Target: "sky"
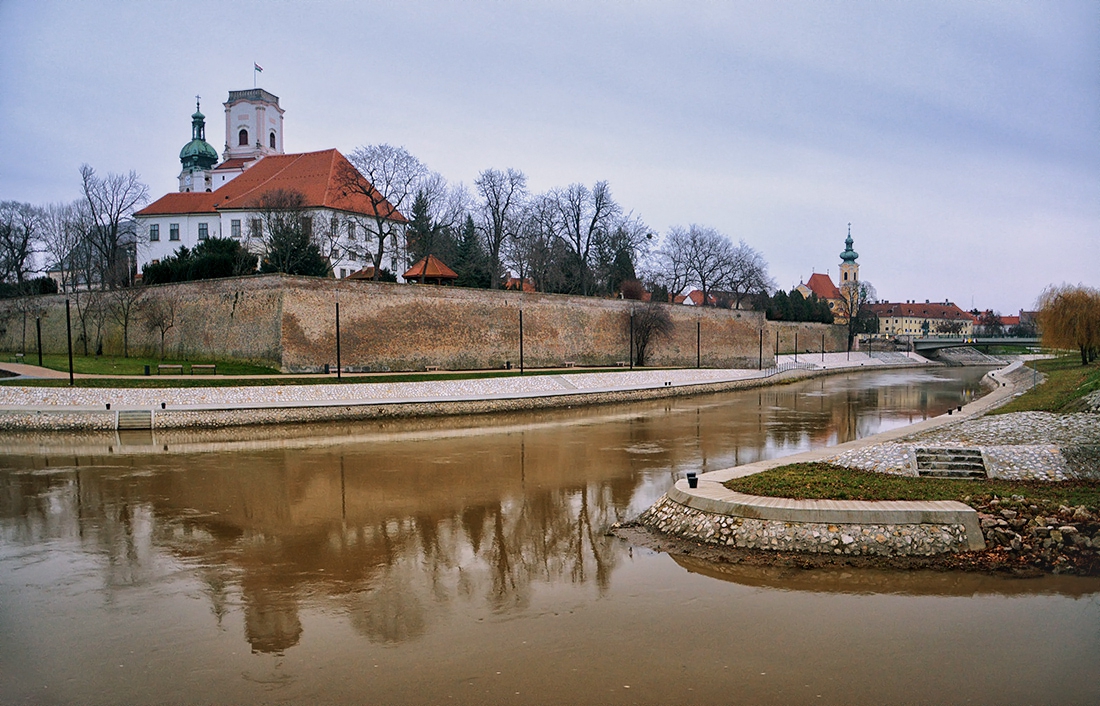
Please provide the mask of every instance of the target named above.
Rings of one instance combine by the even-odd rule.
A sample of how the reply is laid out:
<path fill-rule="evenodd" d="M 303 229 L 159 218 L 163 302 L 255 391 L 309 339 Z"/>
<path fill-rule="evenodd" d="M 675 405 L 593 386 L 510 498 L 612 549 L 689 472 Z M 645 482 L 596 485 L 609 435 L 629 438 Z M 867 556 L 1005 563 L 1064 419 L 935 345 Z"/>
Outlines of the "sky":
<path fill-rule="evenodd" d="M 357 1 L 112 2 L 0 0 L 0 199 L 42 204 L 77 199 L 81 163 L 103 173 L 137 171 L 155 197 L 178 189 L 179 151 L 189 140 L 196 95 L 201 95 L 209 142 L 220 152 L 225 144 L 223 103 L 229 91 L 253 87 L 253 63 L 263 66 L 257 85 L 277 95 L 285 112 L 285 149 L 296 152 L 384 143 L 402 146 L 452 182 L 471 183 L 484 168 L 522 170 L 532 191 L 607 179 L 617 201 L 661 235 L 675 225 L 707 225 L 762 252 L 778 285 L 786 290 L 819 271 L 836 277 L 849 222 L 864 280 L 873 283 L 880 299 L 945 301 L 1009 314 L 1032 307 L 1046 285 L 1065 282 L 1100 286 L 1100 2 L 934 1 L 647 2 Z"/>

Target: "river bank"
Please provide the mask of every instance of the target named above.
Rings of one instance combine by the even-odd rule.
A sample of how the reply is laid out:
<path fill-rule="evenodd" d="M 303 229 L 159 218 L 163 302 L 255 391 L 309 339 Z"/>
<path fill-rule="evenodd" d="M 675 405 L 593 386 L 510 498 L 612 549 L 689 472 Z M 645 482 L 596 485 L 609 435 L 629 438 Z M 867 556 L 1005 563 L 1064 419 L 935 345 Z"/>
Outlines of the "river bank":
<path fill-rule="evenodd" d="M 948 416 L 812 454 L 703 474 L 696 489 L 682 481 L 632 523 L 613 529 L 619 536 L 655 549 L 727 562 L 804 567 L 835 565 L 957 569 L 1030 574 L 1049 572 L 1100 576 L 1100 525 L 1095 507 L 1053 505 L 1047 500 L 1029 498 L 1028 484 L 1063 480 L 1092 481 L 1099 477 L 1100 424 L 1095 413 L 1059 415 L 1031 412 L 984 416 L 1037 382 L 1030 372 L 1016 364 L 990 375 L 999 388 L 949 420 Z M 873 472 L 917 477 L 917 448 L 960 448 L 980 451 L 988 478 L 1020 482 L 1019 490 L 1006 498 L 983 493 L 980 479 L 963 502 L 868 502 L 766 498 L 729 491 L 721 484 L 792 462 L 818 461 Z"/>
<path fill-rule="evenodd" d="M 768 369 L 665 369 L 428 381 L 279 386 L 143 388 L 103 388 L 0 386 L 0 431 L 106 431 L 123 429 L 212 428 L 239 426 L 481 414 L 661 399 L 783 384 L 813 377 L 856 371 L 932 366 L 937 365 L 915 354 L 837 353 L 812 356 L 780 356 L 779 365 Z"/>

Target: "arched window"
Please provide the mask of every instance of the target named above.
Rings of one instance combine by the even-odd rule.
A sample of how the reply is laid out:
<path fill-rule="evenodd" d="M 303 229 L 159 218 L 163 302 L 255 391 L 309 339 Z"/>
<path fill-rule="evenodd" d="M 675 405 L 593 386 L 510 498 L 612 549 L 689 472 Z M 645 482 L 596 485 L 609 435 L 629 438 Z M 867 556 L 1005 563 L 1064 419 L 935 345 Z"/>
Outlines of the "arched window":
<path fill-rule="evenodd" d="M 248 132 L 246 129 L 242 129 L 239 131 L 238 142 L 239 146 L 248 146 Z"/>
<path fill-rule="evenodd" d="M 269 145 L 271 149 L 276 149 L 276 136 L 274 132 L 271 132 L 269 136 Z"/>

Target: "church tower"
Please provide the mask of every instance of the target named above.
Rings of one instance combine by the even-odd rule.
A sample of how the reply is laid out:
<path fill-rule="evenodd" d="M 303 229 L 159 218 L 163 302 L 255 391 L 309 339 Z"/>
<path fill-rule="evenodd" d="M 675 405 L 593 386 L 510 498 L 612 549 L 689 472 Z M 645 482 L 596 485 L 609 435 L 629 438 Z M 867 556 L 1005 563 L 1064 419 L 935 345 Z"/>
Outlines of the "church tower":
<path fill-rule="evenodd" d="M 859 266 L 856 261 L 858 257 L 858 253 L 854 251 L 853 246 L 854 241 L 851 235 L 851 225 L 849 222 L 848 227 L 848 235 L 845 241 L 845 249 L 840 255 L 841 260 L 840 269 L 840 277 L 839 288 L 842 290 L 858 286 L 859 282 Z"/>
<path fill-rule="evenodd" d="M 215 149 L 205 141 L 205 117 L 199 108 L 199 101 L 196 95 L 196 110 L 192 116 L 192 139 L 183 148 L 180 153 L 180 159 L 182 166 L 182 170 L 179 176 L 179 192 L 206 191 L 212 191 L 212 179 L 209 171 L 218 161 L 218 155 Z"/>
<path fill-rule="evenodd" d="M 264 89 L 255 88 L 246 90 L 230 91 L 228 100 L 225 104 L 226 128 L 226 145 L 222 156 L 225 161 L 239 159 L 250 161 L 272 154 L 283 154 L 283 111 L 279 106 L 279 98 Z"/>

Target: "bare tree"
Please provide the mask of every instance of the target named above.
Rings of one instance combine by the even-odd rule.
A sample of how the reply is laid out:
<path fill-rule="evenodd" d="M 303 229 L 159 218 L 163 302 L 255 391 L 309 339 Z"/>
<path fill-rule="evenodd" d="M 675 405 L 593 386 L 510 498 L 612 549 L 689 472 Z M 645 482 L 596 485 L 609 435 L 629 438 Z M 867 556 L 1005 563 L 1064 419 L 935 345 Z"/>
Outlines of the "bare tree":
<path fill-rule="evenodd" d="M 873 285 L 866 281 L 855 281 L 843 285 L 841 289 L 841 299 L 834 314 L 841 324 L 845 324 L 847 328 L 848 348 L 850 349 L 857 334 L 866 333 L 875 333 L 878 329 L 878 318 L 868 305 L 877 300 L 877 293 Z"/>
<path fill-rule="evenodd" d="M 668 304 L 652 302 L 632 310 L 635 365 L 640 367 L 645 365 L 647 355 L 650 345 L 659 339 L 670 336 L 674 326 L 668 308 Z"/>
<path fill-rule="evenodd" d="M 744 299 L 759 295 L 768 295 L 775 286 L 768 272 L 768 266 L 762 255 L 741 240 L 732 252 L 733 259 L 726 280 L 718 285 L 729 294 L 734 308 L 740 309 Z"/>
<path fill-rule="evenodd" d="M 674 265 L 674 270 L 684 283 L 678 290 L 669 289 L 670 293 L 677 293 L 688 285 L 695 285 L 701 290 L 703 306 L 710 305 L 712 289 L 729 281 L 733 269 L 734 249 L 728 238 L 713 228 L 693 224 L 687 228 L 673 227 L 666 236 L 663 246 L 666 262 Z M 667 279 L 673 281 L 672 274 L 667 274 Z"/>
<path fill-rule="evenodd" d="M 0 202 L 0 281 L 21 283 L 25 281 L 33 265 L 33 258 L 40 245 L 42 234 L 42 210 L 30 204 L 11 201 Z"/>
<path fill-rule="evenodd" d="M 180 301 L 176 294 L 168 290 L 157 291 L 155 296 L 148 296 L 141 301 L 138 312 L 146 332 L 159 332 L 160 342 L 160 351 L 159 356 L 163 361 L 165 354 L 165 341 L 167 333 L 176 325 L 176 314 Z"/>
<path fill-rule="evenodd" d="M 503 172 L 492 169 L 483 170 L 475 182 L 475 186 L 482 200 L 480 229 L 485 241 L 488 254 L 492 289 L 500 289 L 503 274 L 502 267 L 502 249 L 508 239 L 516 237 L 520 230 L 522 220 L 521 218 L 527 197 L 526 184 L 526 175 L 510 168 Z"/>
<path fill-rule="evenodd" d="M 263 193 L 253 206 L 259 217 L 265 251 L 261 268 L 261 272 L 275 272 L 298 275 L 325 276 L 330 272 L 330 266 L 324 259 L 314 240 L 316 220 L 312 211 L 305 206 L 305 197 L 301 192 L 281 189 L 276 189 Z"/>
<path fill-rule="evenodd" d="M 555 265 L 560 259 L 556 251 L 559 240 L 559 217 L 556 205 L 550 196 L 545 194 L 530 198 L 520 218 L 520 224 L 513 236 L 505 242 L 504 259 L 508 266 L 516 272 L 521 282 L 530 278 L 538 291 L 554 291 Z"/>
<path fill-rule="evenodd" d="M 107 308 L 107 315 L 122 327 L 123 339 L 123 357 L 128 359 L 129 349 L 129 333 L 130 327 L 141 307 L 141 302 L 145 292 L 141 287 L 121 287 L 110 292 Z"/>
<path fill-rule="evenodd" d="M 142 205 L 148 201 L 148 186 L 141 182 L 136 172 L 132 171 L 125 175 L 109 173 L 103 178 L 97 176 L 93 168 L 84 163 L 80 169 L 84 197 L 88 209 L 89 229 L 86 234 L 87 243 L 94 256 L 101 286 L 111 288 L 132 283 L 132 278 L 136 264 L 136 235 L 133 229 L 132 215 Z"/>
<path fill-rule="evenodd" d="M 337 176 L 345 193 L 366 197 L 371 205 L 373 213 L 360 219 L 360 223 L 376 242 L 372 259 L 374 266 L 374 280 L 379 279 L 387 248 L 397 248 L 402 243 L 406 219 L 401 210 L 410 206 L 422 181 L 428 176 L 427 168 L 404 148 L 383 144 L 361 147 L 353 151 Z"/>
<path fill-rule="evenodd" d="M 78 272 L 80 253 L 84 232 L 81 221 L 81 201 L 74 204 L 57 203 L 48 205 L 42 209 L 42 236 L 43 250 L 48 259 L 47 268 L 56 268 L 60 279 L 60 291 L 65 292 L 70 291 L 79 279 Z"/>
<path fill-rule="evenodd" d="M 615 220 L 621 213 L 621 209 L 612 198 L 608 182 L 600 180 L 590 190 L 582 184 L 574 184 L 551 193 L 559 213 L 561 226 L 560 235 L 568 247 L 572 256 L 568 266 L 571 271 L 575 292 L 581 294 L 592 294 L 594 289 L 593 268 L 593 248 L 602 240 L 607 241 L 615 225 Z"/>
<path fill-rule="evenodd" d="M 102 334 L 108 310 L 105 293 L 91 290 L 85 291 L 74 289 L 70 296 L 75 306 L 79 330 L 78 341 L 81 343 L 84 357 L 89 355 L 89 344 L 92 344 L 92 350 L 99 356 L 102 352 Z"/>

